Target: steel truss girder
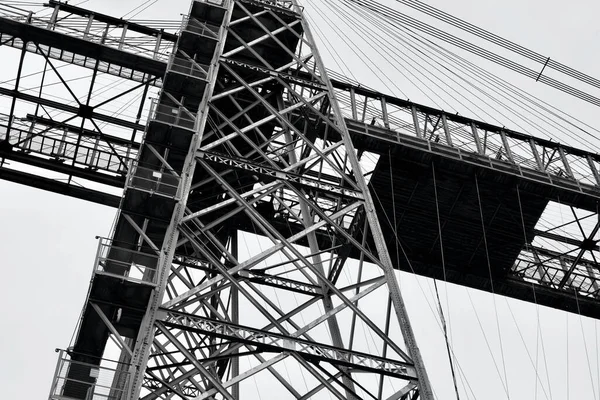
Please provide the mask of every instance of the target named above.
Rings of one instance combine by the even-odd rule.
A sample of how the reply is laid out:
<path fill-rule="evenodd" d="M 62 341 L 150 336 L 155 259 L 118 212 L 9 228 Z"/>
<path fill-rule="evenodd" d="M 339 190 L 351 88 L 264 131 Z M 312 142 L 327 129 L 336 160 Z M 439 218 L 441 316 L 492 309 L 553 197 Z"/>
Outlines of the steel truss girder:
<path fill-rule="evenodd" d="M 42 177 L 38 175 L 7 168 L 4 166 L 0 166 L 0 179 L 19 184 L 26 182 L 30 186 L 51 192 L 76 198 L 111 207 L 117 208 L 121 200 L 121 196 L 112 195 L 99 190 L 84 188 L 76 184 L 63 182 L 52 179 Z M 4 159 L 5 155 L 0 151 L 0 158 Z M 69 174 L 79 176 L 69 169 Z M 45 165 L 39 165 L 45 168 Z"/>
<path fill-rule="evenodd" d="M 285 278 L 273 275 L 257 270 L 250 270 L 246 269 L 238 272 L 238 280 L 242 280 L 246 279 L 251 282 L 286 290 L 311 296 L 321 296 L 321 288 L 316 285 L 310 284 L 297 280 Z M 205 265 L 195 265 L 175 263 L 172 269 L 172 274 L 177 275 L 177 279 L 185 283 L 188 289 L 192 289 L 197 287 L 190 282 L 187 282 L 175 266 L 177 264 L 182 268 L 187 268 L 189 267 L 218 274 L 217 270 L 202 262 L 198 262 Z M 230 287 L 232 284 L 220 283 L 220 287 L 213 292 L 203 293 L 201 296 L 205 298 L 210 296 L 226 287 Z M 179 307 L 184 307 L 192 302 L 200 299 L 199 294 L 193 298 L 180 304 Z"/>
<path fill-rule="evenodd" d="M 63 3 L 52 1 L 48 5 L 55 10 L 50 16 L 42 17 L 27 15 L 20 9 L 4 9 L 0 16 L 2 20 L 0 31 L 0 43 L 35 53 L 40 54 L 41 48 L 23 44 L 32 41 L 37 42 L 47 51 L 50 58 L 92 69 L 99 68 L 102 72 L 123 78 L 142 82 L 152 77 L 162 78 L 165 70 L 165 57 L 161 52 L 170 48 L 177 39 L 176 35 L 117 18 L 101 14 Z M 156 42 L 149 47 L 127 43 L 144 40 Z M 91 31 L 103 27 L 103 34 L 99 36 Z M 112 31 L 122 32 L 120 36 L 113 38 Z M 82 19 L 87 21 L 85 30 L 81 28 Z M 160 86 L 161 81 L 153 80 L 151 84 Z"/>
<path fill-rule="evenodd" d="M 575 248 L 567 252 L 561 252 L 529 245 L 522 252 L 509 274 L 508 278 L 521 278 L 527 281 L 534 282 L 542 287 L 554 289 L 558 292 L 565 292 L 569 295 L 579 295 L 581 300 L 596 299 L 600 298 L 600 266 L 592 250 L 579 249 Z M 589 250 L 591 259 L 582 258 Z"/>
<path fill-rule="evenodd" d="M 0 95 L 9 96 L 21 100 L 50 107 L 54 109 L 66 112 L 77 116 L 82 112 L 80 107 L 71 106 L 63 103 L 16 91 L 4 88 L 0 88 Z M 123 127 L 143 131 L 145 127 L 137 123 L 110 116 L 105 115 L 98 113 L 92 112 L 90 118 L 96 119 L 96 120 Z"/>
<path fill-rule="evenodd" d="M 381 373 L 402 378 L 417 379 L 414 367 L 410 364 L 343 349 L 293 337 L 232 324 L 207 318 L 169 311 L 165 311 L 166 316 L 161 319 L 166 326 L 177 329 L 190 330 L 211 336 L 215 336 L 252 345 L 262 349 L 280 352 L 296 352 L 308 359 L 320 360 L 349 367 L 355 369 Z"/>
<path fill-rule="evenodd" d="M 50 0 L 47 4 L 47 6 L 53 8 L 56 15 L 50 18 L 54 20 L 50 22 L 55 23 L 59 16 L 59 12 L 63 12 L 88 18 L 91 17 L 93 21 L 105 23 L 109 26 L 114 27 L 120 27 L 127 26 L 127 30 L 153 37 L 159 37 L 163 40 L 173 43 L 177 42 L 177 35 L 159 29 L 155 29 L 147 26 L 125 20 L 96 12 L 92 12 L 86 9 L 58 1 L 54 0 Z"/>
<path fill-rule="evenodd" d="M 479 121 L 403 100 L 351 85 L 339 83 L 336 87 L 342 109 L 351 133 L 358 136 L 365 135 L 406 147 L 481 166 L 529 180 L 555 186 L 562 189 L 600 198 L 600 156 L 593 153 Z M 484 143 L 480 136 L 486 137 Z M 371 119 L 371 124 L 364 123 Z"/>
<path fill-rule="evenodd" d="M 344 188 L 334 183 L 330 184 L 325 183 L 321 180 L 309 178 L 309 177 L 278 170 L 272 167 L 252 163 L 242 159 L 238 159 L 225 155 L 212 153 L 204 151 L 199 151 L 198 157 L 211 162 L 256 173 L 263 176 L 285 181 L 289 184 L 293 184 L 308 190 L 315 190 L 332 195 L 338 198 L 362 199 L 362 195 L 358 191 Z"/>

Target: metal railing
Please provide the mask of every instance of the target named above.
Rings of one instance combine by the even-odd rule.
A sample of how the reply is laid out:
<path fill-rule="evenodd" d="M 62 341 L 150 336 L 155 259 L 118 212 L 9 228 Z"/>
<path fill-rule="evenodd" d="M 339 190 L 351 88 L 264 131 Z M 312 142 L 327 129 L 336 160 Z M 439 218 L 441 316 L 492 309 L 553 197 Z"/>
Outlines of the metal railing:
<path fill-rule="evenodd" d="M 181 179 L 176 173 L 164 169 L 160 171 L 153 167 L 144 166 L 134 161 L 131 163 L 130 172 L 127 179 L 126 188 L 134 189 L 175 199 L 179 197 L 179 184 Z"/>
<path fill-rule="evenodd" d="M 42 54 L 42 52 L 51 59 L 55 59 L 67 63 L 76 65 L 90 69 L 95 69 L 97 64 L 98 71 L 138 82 L 146 82 L 150 76 L 146 73 L 122 66 L 109 63 L 105 61 L 101 61 L 97 62 L 95 58 L 78 54 L 58 48 L 51 47 L 41 44 L 38 47 L 30 42 L 26 47 L 26 51 L 36 54 Z M 8 46 L 19 49 L 23 48 L 24 44 L 21 39 L 6 34 L 0 33 L 0 42 Z M 160 87 L 162 83 L 162 77 L 156 77 L 159 79 L 150 80 L 150 85 Z"/>
<path fill-rule="evenodd" d="M 168 69 L 170 71 L 179 73 L 193 77 L 206 80 L 208 76 L 208 73 L 210 66 L 198 63 L 192 60 L 173 56 L 170 61 Z"/>
<path fill-rule="evenodd" d="M 194 0 L 197 2 L 204 3 L 217 6 L 224 7 L 226 4 L 227 0 Z"/>
<path fill-rule="evenodd" d="M 73 360 L 71 354 L 63 350 L 59 350 L 59 356 L 48 400 L 125 400 L 130 380 L 130 373 L 127 369 L 119 368 L 122 366 L 117 362 L 102 359 L 99 365 L 92 364 L 85 362 Z M 112 387 L 117 381 L 119 387 Z"/>
<path fill-rule="evenodd" d="M 219 36 L 220 27 L 203 21 L 200 21 L 193 17 L 185 16 L 184 15 L 182 23 L 182 31 L 188 31 L 206 37 L 218 40 Z"/>
<path fill-rule="evenodd" d="M 600 294 L 600 277 L 594 272 L 596 267 L 594 263 L 582 258 L 577 265 L 574 265 L 575 261 L 575 257 L 549 250 L 533 248 L 523 250 L 515 262 L 510 272 L 513 277 L 519 278 L 529 282 L 559 290 L 564 290 L 570 292 L 577 292 L 579 296 L 586 297 L 597 298 Z"/>
<path fill-rule="evenodd" d="M 262 4 L 269 6 L 283 9 L 287 10 L 291 10 L 295 7 L 294 6 L 293 2 L 289 0 L 251 0 L 254 2 Z"/>
<path fill-rule="evenodd" d="M 120 244 L 116 244 L 110 239 L 100 237 L 94 269 L 95 273 L 111 276 L 121 279 L 125 279 L 130 281 L 155 285 L 157 278 L 157 272 L 158 256 L 152 253 L 142 252 L 135 246 Z"/>
<path fill-rule="evenodd" d="M 41 17 L 35 16 L 28 10 L 2 5 L 0 9 L 0 17 L 6 18 L 40 28 L 51 30 L 73 37 L 100 44 L 138 55 L 159 60 L 168 58 L 167 52 L 172 49 L 173 43 L 168 41 L 162 41 L 160 37 L 141 34 L 125 28 L 98 21 L 92 16 L 88 18 L 71 14 L 66 12 L 60 15 L 56 13 Z"/>
<path fill-rule="evenodd" d="M 78 164 L 91 169 L 97 169 L 118 174 L 126 174 L 128 165 L 137 154 L 137 150 L 129 146 L 114 144 L 110 145 L 100 137 L 85 137 L 77 133 L 59 129 L 37 128 L 34 122 L 24 122 L 14 119 L 7 142 L 26 153 L 35 153 L 59 160 L 71 160 Z M 8 119 L 0 117 L 0 135 L 4 138 L 8 125 Z"/>
<path fill-rule="evenodd" d="M 349 128 L 359 134 L 373 136 L 412 147 L 515 174 L 529 179 L 560 186 L 564 188 L 600 196 L 600 155 L 510 130 L 388 96 L 339 83 L 335 91 L 343 114 L 349 122 Z"/>
<path fill-rule="evenodd" d="M 118 26 L 95 20 L 92 13 L 91 18 L 74 15 L 63 11 L 42 17 L 34 16 L 30 11 L 5 5 L 0 5 L 0 17 L 39 28 L 54 31 L 72 37 L 151 59 L 166 62 L 169 54 L 173 47 L 172 33 L 168 40 L 164 40 L 158 37 L 137 32 L 133 29 L 128 29 L 128 22 Z M 62 49 L 41 44 L 37 46 L 31 42 L 24 44 L 21 39 L 4 33 L 0 33 L 0 42 L 11 47 L 21 49 L 25 46 L 27 51 L 38 54 L 43 54 L 54 59 L 88 68 L 97 68 L 102 72 L 139 82 L 146 82 L 150 76 L 146 73 L 103 61 L 98 62 L 95 58 L 73 53 Z M 154 86 L 160 87 L 162 82 L 161 75 L 149 83 Z"/>
<path fill-rule="evenodd" d="M 190 111 L 184 107 L 175 107 L 163 104 L 156 104 L 154 108 L 153 117 L 154 120 L 179 127 L 186 129 L 193 130 L 195 129 L 195 119 Z"/>

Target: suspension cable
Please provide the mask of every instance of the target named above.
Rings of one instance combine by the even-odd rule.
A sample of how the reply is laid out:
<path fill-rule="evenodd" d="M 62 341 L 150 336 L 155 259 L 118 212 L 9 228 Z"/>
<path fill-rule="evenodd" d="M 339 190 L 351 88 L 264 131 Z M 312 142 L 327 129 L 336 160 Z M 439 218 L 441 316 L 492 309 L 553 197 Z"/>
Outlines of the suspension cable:
<path fill-rule="evenodd" d="M 440 319 L 442 324 L 446 347 L 448 355 L 455 392 L 457 400 L 460 400 L 453 360 L 452 358 L 448 336 L 448 331 L 438 290 L 436 279 L 434 279 L 434 286 L 439 309 Z M 435 165 L 432 161 L 432 171 L 434 190 L 438 231 L 439 239 L 444 282 L 447 282 L 445 261 L 442 234 L 442 228 L 440 218 L 439 203 L 437 189 L 437 184 L 435 170 Z"/>

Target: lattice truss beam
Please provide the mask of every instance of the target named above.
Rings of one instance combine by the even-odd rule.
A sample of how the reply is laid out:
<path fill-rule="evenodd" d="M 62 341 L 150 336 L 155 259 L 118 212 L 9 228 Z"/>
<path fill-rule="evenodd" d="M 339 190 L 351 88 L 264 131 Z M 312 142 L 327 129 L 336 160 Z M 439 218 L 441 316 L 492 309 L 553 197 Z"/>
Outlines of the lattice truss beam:
<path fill-rule="evenodd" d="M 377 235 L 376 219 L 363 174 L 373 169 L 376 157 L 357 159 L 339 110 L 332 106 L 332 91 L 304 22 L 291 3 L 237 2 L 228 9 L 232 18 L 220 35 L 226 43 L 220 57 L 213 90 L 197 115 L 196 126 L 205 126 L 193 160 L 192 177 L 182 191 L 187 203 L 177 226 L 178 239 L 173 262 L 161 272 L 163 299 L 156 311 L 144 373 L 142 399 L 181 397 L 233 399 L 256 383 L 267 385 L 273 396 L 285 398 L 414 398 L 421 391 L 422 398 L 429 398 L 430 389 L 385 248 L 369 248 L 366 243 L 367 234 Z M 242 250 L 238 235 L 250 246 Z M 354 260 L 347 258 L 351 251 L 360 255 Z M 239 234 L 238 229 L 257 234 Z"/>
<path fill-rule="evenodd" d="M 581 210 L 574 207 L 557 203 L 551 203 L 538 223 L 534 232 L 534 236 L 528 240 L 511 271 L 518 278 L 522 278 L 526 281 L 538 284 L 544 287 L 571 292 L 575 296 L 597 298 L 600 294 L 600 277 L 598 260 L 600 259 L 600 216 L 598 212 Z"/>
<path fill-rule="evenodd" d="M 130 164 L 136 158 L 141 142 L 150 105 L 147 99 L 158 92 L 168 57 L 165 53 L 171 50 L 177 37 L 172 34 L 115 18 L 52 1 L 45 16 L 43 12 L 37 14 L 9 5 L 0 5 L 0 46 L 9 46 L 20 50 L 18 57 L 7 57 L 6 62 L 15 64 L 16 77 L 3 81 L 0 91 L 3 101 L 0 106 L 9 113 L 0 115 L 0 153 L 3 178 L 12 180 L 38 182 L 36 186 L 115 206 L 119 203 L 112 197 L 97 192 L 120 193 Z"/>
<path fill-rule="evenodd" d="M 596 153 L 561 145 L 551 140 L 542 139 L 466 117 L 419 105 L 403 100 L 373 92 L 367 89 L 341 83 L 336 86 L 336 95 L 351 132 L 357 134 L 361 134 L 420 150 L 425 150 L 432 153 L 497 170 L 531 180 L 554 185 L 566 189 L 597 196 L 600 185 L 600 156 Z"/>

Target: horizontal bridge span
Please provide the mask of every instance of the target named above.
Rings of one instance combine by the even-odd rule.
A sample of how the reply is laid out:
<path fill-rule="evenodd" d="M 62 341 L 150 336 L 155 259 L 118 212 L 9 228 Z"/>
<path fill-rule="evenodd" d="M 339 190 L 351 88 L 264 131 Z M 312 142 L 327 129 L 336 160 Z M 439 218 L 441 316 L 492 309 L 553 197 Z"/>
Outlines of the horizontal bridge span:
<path fill-rule="evenodd" d="M 424 147 L 428 150 L 506 171 L 529 179 L 540 180 L 570 190 L 574 190 L 600 197 L 600 155 L 580 149 L 462 116 L 387 95 L 353 83 L 331 80 L 338 100 L 351 128 L 357 133 L 376 136 L 381 139 L 409 146 Z M 157 38 L 157 43 L 154 49 L 142 48 L 129 49 L 123 46 L 127 35 L 111 40 L 97 40 L 86 31 L 70 29 L 68 34 L 60 30 L 60 24 L 50 17 L 45 20 L 32 19 L 22 13 L 0 13 L 0 43 L 22 48 L 24 41 L 31 41 L 45 45 L 49 56 L 90 68 L 105 68 L 103 72 L 159 86 L 167 67 L 167 59 L 159 50 L 162 42 L 172 45 L 177 39 L 176 34 L 164 33 L 119 19 L 91 12 L 77 7 L 51 2 L 50 6 L 57 7 L 56 12 L 63 11 L 103 23 L 107 26 L 123 28 L 126 24 L 129 30 Z M 301 85 L 305 74 L 298 71 L 296 84 Z M 100 61 L 98 65 L 73 56 L 75 55 Z M 412 141 L 405 137 L 412 137 L 428 142 Z M 20 95 L 3 91 L 3 95 Z M 31 51 L 38 52 L 36 47 L 32 45 Z M 117 64 L 120 68 L 110 68 Z M 148 81 L 152 77 L 160 78 Z M 62 24 L 69 24 L 61 19 Z M 67 53 L 72 56 L 64 58 Z"/>
<path fill-rule="evenodd" d="M 121 202 L 121 197 L 101 191 L 87 188 L 71 183 L 56 180 L 43 177 L 33 174 L 7 168 L 2 166 L 0 169 L 0 179 L 11 182 L 22 184 L 26 181 L 28 186 L 88 201 L 111 207 L 117 208 Z"/>
<path fill-rule="evenodd" d="M 585 197 L 600 198 L 600 186 L 592 184 L 589 180 L 581 181 L 563 174 L 555 173 L 548 169 L 544 171 L 514 163 L 506 159 L 500 159 L 458 148 L 453 148 L 435 141 L 399 133 L 386 128 L 347 118 L 346 122 L 355 142 L 356 148 L 360 151 L 385 151 L 396 146 L 419 151 L 493 170 L 501 174 L 505 174 L 564 190 L 581 194 Z M 77 172 L 78 167 L 90 169 L 84 178 L 105 183 L 99 168 L 98 161 L 106 158 L 106 170 L 121 175 L 126 174 L 126 164 L 135 157 L 139 143 L 128 143 L 117 137 L 113 139 L 108 135 L 100 136 L 92 131 L 81 132 L 66 125 L 31 117 L 32 122 L 63 131 L 67 129 L 73 138 L 80 136 L 97 141 L 100 146 L 96 146 L 96 158 L 79 156 L 76 168 L 64 165 L 64 172 L 82 177 Z M 5 145 L 2 157 L 11 158 L 10 151 L 18 152 L 18 162 L 39 166 L 39 160 L 35 159 L 34 153 L 57 159 L 64 158 L 55 152 L 61 144 L 61 139 L 48 133 L 37 134 L 26 140 L 28 133 L 28 126 L 24 123 L 21 136 L 12 136 L 18 145 L 10 149 Z M 595 167 L 597 155 L 587 154 L 584 158 L 592 160 L 588 167 Z M 0 120 L 0 133 L 7 128 Z M 84 144 L 79 150 L 91 152 Z M 44 145 L 33 146 L 36 142 L 45 141 Z M 125 158 L 117 156 L 116 151 L 120 154 L 127 154 Z M 135 125 L 136 129 L 143 130 L 143 126 Z M 118 125 L 125 122 L 118 120 Z M 13 133 L 18 128 L 12 127 Z M 11 91 L 0 91 L 5 94 Z M 589 174 L 593 176 L 592 169 Z"/>
<path fill-rule="evenodd" d="M 43 17 L 39 17 L 17 8 L 8 6 L 0 7 L 0 45 L 9 46 L 72 64 L 91 69 L 97 69 L 102 72 L 123 78 L 140 82 L 144 82 L 153 77 L 160 78 L 150 82 L 155 86 L 160 86 L 165 70 L 168 55 L 177 39 L 175 34 L 164 32 L 127 21 L 92 12 L 84 9 L 57 2 L 50 2 L 55 12 Z"/>

